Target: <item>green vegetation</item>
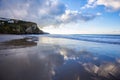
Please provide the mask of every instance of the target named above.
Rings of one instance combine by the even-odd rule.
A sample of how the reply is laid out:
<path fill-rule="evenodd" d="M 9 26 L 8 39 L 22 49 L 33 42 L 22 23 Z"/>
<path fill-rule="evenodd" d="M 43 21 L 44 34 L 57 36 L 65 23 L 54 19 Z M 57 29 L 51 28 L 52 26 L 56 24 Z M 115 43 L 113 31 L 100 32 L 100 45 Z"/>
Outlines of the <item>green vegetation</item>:
<path fill-rule="evenodd" d="M 0 18 L 0 34 L 43 34 L 44 32 L 38 28 L 37 24 L 33 22 L 31 22 L 19 20 L 14 19 Z"/>

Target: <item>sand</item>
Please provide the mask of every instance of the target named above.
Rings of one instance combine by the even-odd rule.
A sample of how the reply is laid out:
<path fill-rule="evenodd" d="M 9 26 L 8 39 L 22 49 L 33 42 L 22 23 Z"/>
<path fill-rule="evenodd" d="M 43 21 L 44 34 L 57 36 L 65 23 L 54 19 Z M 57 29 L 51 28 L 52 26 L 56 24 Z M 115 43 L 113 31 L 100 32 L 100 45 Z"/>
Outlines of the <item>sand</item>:
<path fill-rule="evenodd" d="M 68 39 L 58 38 L 53 38 L 46 36 L 28 36 L 18 35 L 20 36 L 14 35 L 0 35 L 0 80 L 111 80 L 111 79 L 115 80 L 119 80 L 120 78 L 120 57 L 119 53 L 118 55 L 119 49 L 116 48 L 120 46 L 118 45 L 114 45 L 104 44 L 104 48 L 102 43 L 97 43 L 82 41 Z"/>

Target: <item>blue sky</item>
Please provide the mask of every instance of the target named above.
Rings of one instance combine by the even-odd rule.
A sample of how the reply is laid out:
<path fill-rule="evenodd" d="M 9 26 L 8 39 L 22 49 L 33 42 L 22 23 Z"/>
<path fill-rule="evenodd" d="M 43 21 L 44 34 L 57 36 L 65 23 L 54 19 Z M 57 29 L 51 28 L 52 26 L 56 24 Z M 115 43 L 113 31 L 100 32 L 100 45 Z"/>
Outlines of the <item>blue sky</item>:
<path fill-rule="evenodd" d="M 120 0 L 0 0 L 0 17 L 11 18 L 19 19 L 36 22 L 40 28 L 41 26 L 44 31 L 49 32 L 55 34 L 102 34 L 120 34 Z"/>

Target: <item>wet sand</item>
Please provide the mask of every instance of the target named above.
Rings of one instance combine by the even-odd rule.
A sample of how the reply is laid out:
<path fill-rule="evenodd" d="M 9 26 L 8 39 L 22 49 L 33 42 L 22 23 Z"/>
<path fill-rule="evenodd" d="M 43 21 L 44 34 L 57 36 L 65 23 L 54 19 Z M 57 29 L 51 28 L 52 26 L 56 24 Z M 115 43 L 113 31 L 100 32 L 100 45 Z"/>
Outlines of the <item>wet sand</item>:
<path fill-rule="evenodd" d="M 83 41 L 59 38 L 53 38 L 45 36 L 23 36 L 19 35 L 18 38 L 11 38 L 4 36 L 0 37 L 1 38 L 0 47 L 0 80 L 120 80 L 120 52 L 119 47 L 120 49 L 120 45 L 107 44 L 103 43 L 98 43 Z"/>

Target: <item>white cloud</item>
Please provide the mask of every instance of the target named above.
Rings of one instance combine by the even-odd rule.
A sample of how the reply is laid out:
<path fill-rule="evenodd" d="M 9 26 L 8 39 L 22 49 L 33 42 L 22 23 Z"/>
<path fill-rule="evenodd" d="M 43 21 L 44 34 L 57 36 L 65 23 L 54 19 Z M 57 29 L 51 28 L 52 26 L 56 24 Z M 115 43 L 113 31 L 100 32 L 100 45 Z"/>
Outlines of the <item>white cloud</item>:
<path fill-rule="evenodd" d="M 97 7 L 96 6 L 96 0 L 88 0 L 87 4 L 86 5 L 82 7 L 82 9 L 91 8 Z"/>
<path fill-rule="evenodd" d="M 26 20 L 32 21 L 37 23 L 41 26 L 55 25 L 59 25 L 63 23 L 65 24 L 73 22 L 84 21 L 86 21 L 94 19 L 96 17 L 96 13 L 95 15 L 93 14 L 84 14 L 78 11 L 74 11 L 70 10 L 67 9 L 66 4 L 62 3 L 58 0 L 0 0 L 0 17 L 21 19 Z M 91 2 L 95 1 L 93 0 L 89 1 Z"/>
<path fill-rule="evenodd" d="M 108 11 L 109 10 L 115 11 L 120 10 L 120 0 L 88 0 L 87 4 L 86 5 L 82 7 L 82 9 L 89 8 L 94 8 L 94 7 L 102 5 L 106 7 Z"/>
<path fill-rule="evenodd" d="M 99 12 L 95 14 L 99 16 L 103 14 Z"/>
<path fill-rule="evenodd" d="M 2 0 L 0 1 L 1 5 L 0 5 L 0 15 L 1 17 L 12 17 L 12 18 L 19 18 L 20 19 L 24 18 L 29 13 L 27 11 L 29 7 L 29 4 L 28 3 L 22 3 L 22 2 L 16 3 L 14 1 L 11 0 L 11 2 L 8 1 L 8 2 L 6 0 Z M 11 3 L 11 4 L 10 3 Z M 22 4 L 21 4 L 22 3 Z"/>
<path fill-rule="evenodd" d="M 0 0 L 0 17 L 4 17 L 13 18 L 27 20 L 36 22 L 42 26 L 51 24 L 55 24 L 59 21 L 56 21 L 56 17 L 61 15 L 65 13 L 66 7 L 65 5 L 57 0 L 52 1 L 54 0 Z"/>
<path fill-rule="evenodd" d="M 67 10 L 64 12 L 66 13 L 61 16 L 61 21 L 65 23 L 73 22 L 84 21 L 88 21 L 93 19 L 97 16 L 96 15 L 90 14 L 82 14 L 82 13 L 78 11 Z"/>
<path fill-rule="evenodd" d="M 97 0 L 96 4 L 99 5 L 103 5 L 108 8 L 114 10 L 120 10 L 120 0 Z"/>

